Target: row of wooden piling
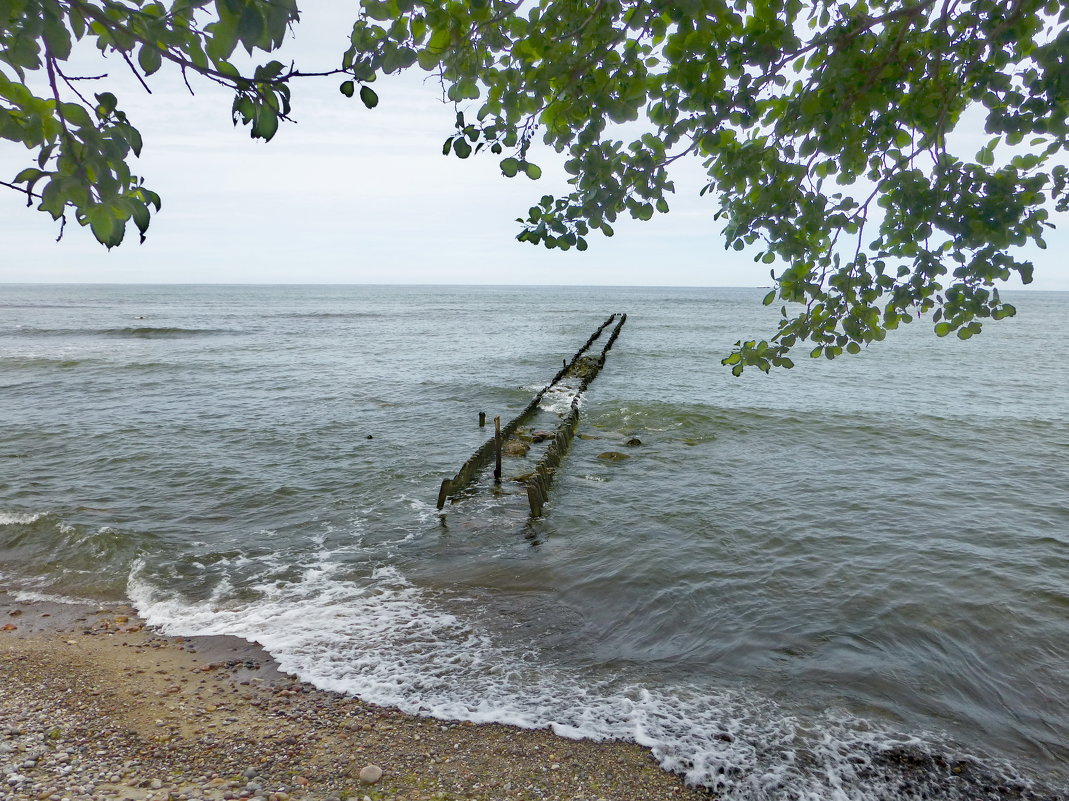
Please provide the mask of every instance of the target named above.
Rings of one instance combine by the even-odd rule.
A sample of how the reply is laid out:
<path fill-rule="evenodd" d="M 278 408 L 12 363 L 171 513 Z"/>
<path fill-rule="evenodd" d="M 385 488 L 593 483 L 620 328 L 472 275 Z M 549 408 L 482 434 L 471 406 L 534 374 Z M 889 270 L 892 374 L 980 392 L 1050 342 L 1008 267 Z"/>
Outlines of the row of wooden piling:
<path fill-rule="evenodd" d="M 569 449 L 578 427 L 580 400 L 582 394 L 604 366 L 606 356 L 619 335 L 627 315 L 623 314 L 599 356 L 588 361 L 589 369 L 584 371 L 579 388 L 571 403 L 569 411 L 555 430 L 553 437 L 533 472 L 526 481 L 526 490 L 532 517 L 542 516 L 544 504 L 548 501 L 548 491 L 560 462 Z"/>
<path fill-rule="evenodd" d="M 495 418 L 495 435 L 482 444 L 461 467 L 455 475 L 442 481 L 437 501 L 437 508 L 442 509 L 447 499 L 451 496 L 457 494 L 475 481 L 480 470 L 489 464 L 491 460 L 496 460 L 498 465 L 495 471 L 495 479 L 500 480 L 500 455 L 502 444 L 528 419 L 535 413 L 544 394 L 560 381 L 578 362 L 598 337 L 618 316 L 614 313 L 602 323 L 572 357 L 543 389 L 539 391 L 525 408 L 504 426 L 500 426 L 500 418 Z M 618 334 L 622 319 L 610 338 L 610 346 Z M 484 422 L 484 415 L 480 412 L 480 423 Z"/>

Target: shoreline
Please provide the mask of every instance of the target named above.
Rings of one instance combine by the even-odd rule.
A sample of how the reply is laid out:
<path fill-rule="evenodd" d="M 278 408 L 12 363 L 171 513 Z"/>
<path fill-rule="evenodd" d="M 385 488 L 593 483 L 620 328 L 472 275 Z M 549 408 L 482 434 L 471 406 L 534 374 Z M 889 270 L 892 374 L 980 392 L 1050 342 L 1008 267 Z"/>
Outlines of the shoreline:
<path fill-rule="evenodd" d="M 218 801 L 241 798 L 269 801 L 487 800 L 610 801 L 711 798 L 709 790 L 686 787 L 681 776 L 663 771 L 648 749 L 633 743 L 566 739 L 546 729 L 532 730 L 501 724 L 475 724 L 414 716 L 314 687 L 280 671 L 274 659 L 257 644 L 229 636 L 169 637 L 147 628 L 129 604 L 81 605 L 43 601 L 19 601 L 0 591 L 0 801 L 116 798 L 125 801 Z"/>

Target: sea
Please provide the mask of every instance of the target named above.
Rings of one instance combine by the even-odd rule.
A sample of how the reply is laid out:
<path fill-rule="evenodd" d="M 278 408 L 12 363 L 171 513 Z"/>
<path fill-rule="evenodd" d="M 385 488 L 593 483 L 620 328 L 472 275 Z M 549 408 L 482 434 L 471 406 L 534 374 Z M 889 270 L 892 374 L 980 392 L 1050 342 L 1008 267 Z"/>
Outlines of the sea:
<path fill-rule="evenodd" d="M 857 354 L 830 361 L 799 352 L 795 369 L 734 376 L 719 363 L 737 341 L 773 334 L 780 309 L 760 304 L 766 289 L 581 287 L 0 285 L 0 588 L 18 598 L 104 603 L 128 598 L 152 626 L 173 635 L 228 634 L 258 642 L 288 671 L 317 686 L 425 716 L 550 728 L 564 737 L 632 740 L 649 748 L 660 764 L 727 800 L 1069 798 L 1069 339 L 1069 293 L 1005 292 L 1019 313 L 967 341 L 933 336 L 931 320 L 917 320 Z M 600 374 L 581 397 L 579 432 L 556 472 L 542 516 L 532 517 L 516 476 L 525 466 L 506 457 L 500 486 L 487 476 L 437 509 L 439 486 L 490 436 L 477 417 L 512 419 L 610 313 L 628 316 Z M 543 423 L 568 406 L 550 392 L 543 400 Z"/>

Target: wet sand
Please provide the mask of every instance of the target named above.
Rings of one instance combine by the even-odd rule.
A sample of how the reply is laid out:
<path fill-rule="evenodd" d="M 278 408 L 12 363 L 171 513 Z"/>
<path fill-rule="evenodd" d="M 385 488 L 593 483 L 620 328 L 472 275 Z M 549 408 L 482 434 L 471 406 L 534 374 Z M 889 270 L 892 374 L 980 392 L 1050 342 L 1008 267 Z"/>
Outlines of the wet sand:
<path fill-rule="evenodd" d="M 16 601 L 0 592 L 0 800 L 137 799 L 191 801 L 249 798 L 264 801 L 312 799 L 436 799 L 611 801 L 710 798 L 709 792 L 686 787 L 680 777 L 662 771 L 646 749 L 631 743 L 572 741 L 545 731 L 441 721 L 365 704 L 358 699 L 318 690 L 283 673 L 261 647 L 234 637 L 167 638 L 145 627 L 132 608 L 118 603 L 100 607 Z"/>

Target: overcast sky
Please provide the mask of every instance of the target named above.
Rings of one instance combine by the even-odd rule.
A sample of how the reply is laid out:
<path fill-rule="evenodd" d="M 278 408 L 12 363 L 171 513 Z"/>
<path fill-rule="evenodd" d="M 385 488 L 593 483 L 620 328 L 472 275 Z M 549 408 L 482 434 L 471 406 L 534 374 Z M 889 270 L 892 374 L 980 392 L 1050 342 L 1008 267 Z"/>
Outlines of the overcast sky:
<path fill-rule="evenodd" d="M 560 253 L 514 241 L 519 217 L 543 195 L 566 191 L 565 176 L 547 150 L 532 158 L 545 168 L 541 181 L 502 177 L 492 154 L 462 160 L 441 155 L 442 142 L 452 132 L 453 108 L 441 102 L 439 89 L 419 71 L 375 84 L 381 104 L 371 111 L 339 94 L 337 78 L 306 79 L 294 85 L 294 125 L 283 124 L 272 143 L 253 141 L 230 121 L 231 96 L 211 83 L 196 81 L 192 98 L 176 75 L 153 75 L 151 96 L 129 78 L 125 65 L 113 56 L 101 66 L 94 59 L 83 64 L 86 73 L 110 73 L 93 91 L 114 90 L 146 143 L 134 169 L 163 197 L 163 211 L 153 219 L 147 242 L 140 246 L 131 224 L 124 245 L 108 253 L 71 219 L 61 243 L 54 242 L 58 229 L 47 215 L 25 208 L 25 198 L 0 186 L 3 243 L 0 282 L 406 283 L 756 286 L 769 284 L 769 267 L 753 263 L 751 254 L 724 250 L 713 199 L 696 197 L 701 184 L 699 170 L 678 174 L 671 212 L 645 223 L 621 220 L 612 239 L 591 235 L 589 251 Z M 319 4 L 305 15 L 282 60 L 294 59 L 305 70 L 332 69 L 346 46 L 352 11 L 346 4 Z M 1064 266 L 1069 237 L 1064 231 L 1050 233 L 1048 251 L 1029 250 L 1037 265 L 1034 288 L 1069 290 L 1069 270 Z M 29 162 L 22 146 L 0 141 L 0 174 L 8 180 Z"/>

